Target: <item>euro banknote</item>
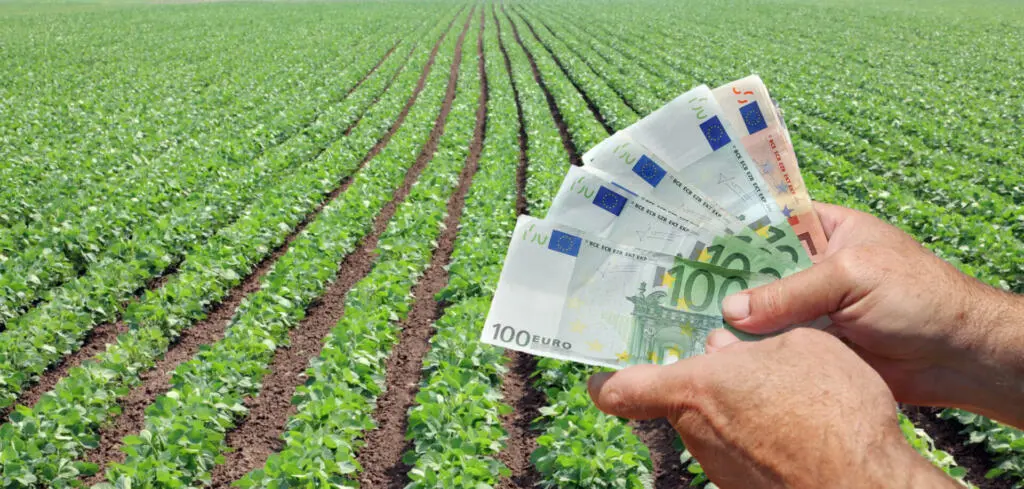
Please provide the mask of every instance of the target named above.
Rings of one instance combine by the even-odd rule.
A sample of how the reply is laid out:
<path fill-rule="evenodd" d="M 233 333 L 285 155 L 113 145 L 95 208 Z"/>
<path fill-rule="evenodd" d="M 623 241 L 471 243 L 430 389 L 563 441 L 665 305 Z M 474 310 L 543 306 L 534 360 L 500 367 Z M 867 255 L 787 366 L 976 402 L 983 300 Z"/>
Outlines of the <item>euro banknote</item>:
<path fill-rule="evenodd" d="M 747 226 L 717 202 L 707 197 L 701 191 L 686 183 L 659 156 L 637 141 L 623 130 L 614 134 L 585 153 L 582 159 L 584 167 L 597 170 L 607 175 L 618 185 L 632 192 L 662 204 L 665 208 L 703 226 L 722 227 L 729 233 L 759 248 L 771 250 L 777 257 L 794 263 L 795 250 L 800 247 L 778 238 L 778 232 L 772 234 L 773 243 Z M 795 265 L 795 269 L 802 269 L 801 265 Z"/>
<path fill-rule="evenodd" d="M 693 222 L 702 216 L 681 216 L 666 209 L 658 203 L 635 194 L 611 181 L 608 175 L 594 169 L 583 167 L 571 167 L 550 206 L 546 218 L 560 224 L 571 226 L 590 235 L 620 244 L 744 271 L 755 271 L 780 278 L 794 269 L 793 263 L 761 249 L 728 233 L 716 221 Z"/>
<path fill-rule="evenodd" d="M 721 301 L 729 294 L 776 280 L 773 276 L 725 268 L 623 245 L 591 236 L 571 227 L 523 215 L 517 223 L 494 297 L 481 336 L 483 342 L 532 354 L 614 368 L 643 363 L 663 364 L 703 353 L 707 336 L 715 329 L 724 327 L 720 309 Z"/>
<path fill-rule="evenodd" d="M 662 158 L 679 178 L 719 204 L 746 225 L 763 236 L 778 249 L 788 254 L 798 266 L 805 268 L 811 264 L 810 258 L 770 192 L 768 186 L 723 114 L 723 110 L 708 87 L 702 85 L 682 95 L 625 129 L 629 136 Z"/>
<path fill-rule="evenodd" d="M 790 137 L 779 112 L 764 83 L 756 74 L 728 83 L 713 90 L 714 97 L 723 109 L 723 116 L 740 136 L 740 141 L 754 161 L 761 176 L 766 182 L 771 194 L 812 260 L 822 257 L 827 245 L 826 237 L 801 175 Z"/>

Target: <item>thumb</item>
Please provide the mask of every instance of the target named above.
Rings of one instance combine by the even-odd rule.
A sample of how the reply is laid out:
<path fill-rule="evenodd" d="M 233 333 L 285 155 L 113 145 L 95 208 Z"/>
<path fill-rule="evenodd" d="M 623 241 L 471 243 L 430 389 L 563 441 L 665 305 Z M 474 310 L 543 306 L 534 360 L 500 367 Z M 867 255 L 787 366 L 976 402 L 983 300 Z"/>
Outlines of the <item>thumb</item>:
<path fill-rule="evenodd" d="M 722 313 L 727 322 L 740 330 L 756 334 L 768 334 L 795 324 L 808 322 L 837 311 L 844 296 L 850 291 L 852 286 L 846 275 L 838 270 L 834 260 L 826 260 L 807 269 L 765 285 L 736 293 L 725 298 L 722 304 Z"/>
<path fill-rule="evenodd" d="M 604 372 L 593 375 L 588 382 L 588 391 L 596 407 L 607 414 L 632 419 L 643 420 L 670 417 L 682 407 L 691 404 L 686 400 L 692 398 L 693 373 L 686 363 L 697 359 L 686 359 L 669 366 L 641 365 L 631 367 L 612 373 Z"/>

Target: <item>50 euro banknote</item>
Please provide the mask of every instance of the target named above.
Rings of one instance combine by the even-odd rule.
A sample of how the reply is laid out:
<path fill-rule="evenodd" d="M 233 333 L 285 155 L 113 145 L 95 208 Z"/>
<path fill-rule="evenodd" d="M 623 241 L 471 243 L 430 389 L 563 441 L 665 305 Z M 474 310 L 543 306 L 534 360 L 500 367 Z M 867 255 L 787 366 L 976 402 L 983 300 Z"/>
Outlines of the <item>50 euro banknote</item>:
<path fill-rule="evenodd" d="M 808 254 L 814 260 L 821 258 L 827 247 L 826 236 L 802 178 L 790 136 L 778 110 L 763 81 L 756 74 L 728 83 L 713 90 L 714 97 L 723 109 L 723 116 L 740 136 L 740 141 L 756 164 L 758 172 L 768 185 L 768 189 Z"/>
<path fill-rule="evenodd" d="M 774 276 L 731 269 L 622 245 L 586 235 L 575 228 L 522 215 L 517 223 L 493 300 L 481 336 L 482 342 L 537 355 L 614 368 L 644 363 L 664 364 L 702 353 L 709 332 L 725 326 L 721 315 L 721 302 L 727 295 L 776 280 Z"/>

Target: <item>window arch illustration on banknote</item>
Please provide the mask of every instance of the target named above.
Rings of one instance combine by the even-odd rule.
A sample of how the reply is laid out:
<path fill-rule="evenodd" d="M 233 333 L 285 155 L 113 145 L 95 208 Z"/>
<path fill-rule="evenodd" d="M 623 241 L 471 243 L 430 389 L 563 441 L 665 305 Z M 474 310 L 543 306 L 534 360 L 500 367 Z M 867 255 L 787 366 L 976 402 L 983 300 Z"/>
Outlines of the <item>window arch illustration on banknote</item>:
<path fill-rule="evenodd" d="M 633 305 L 634 326 L 629 348 L 629 363 L 670 363 L 676 360 L 704 353 L 706 339 L 712 330 L 722 327 L 721 318 L 680 310 L 669 306 L 669 294 L 663 291 L 646 292 L 647 286 L 646 282 L 642 282 L 637 295 L 627 298 Z"/>

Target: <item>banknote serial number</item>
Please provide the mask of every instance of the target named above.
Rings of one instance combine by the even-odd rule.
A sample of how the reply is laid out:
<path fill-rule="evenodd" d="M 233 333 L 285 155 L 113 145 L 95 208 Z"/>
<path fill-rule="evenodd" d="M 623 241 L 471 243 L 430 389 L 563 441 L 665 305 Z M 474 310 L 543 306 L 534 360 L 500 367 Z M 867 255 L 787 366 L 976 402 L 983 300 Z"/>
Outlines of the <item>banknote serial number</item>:
<path fill-rule="evenodd" d="M 526 347 L 533 343 L 541 346 L 555 348 L 553 349 L 571 350 L 572 346 L 570 342 L 562 341 L 558 339 L 534 334 L 522 329 L 518 330 L 512 326 L 497 323 L 491 326 L 494 330 L 494 341 L 500 340 L 505 343 L 513 343 L 521 347 Z"/>

